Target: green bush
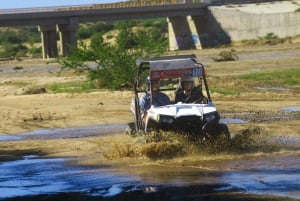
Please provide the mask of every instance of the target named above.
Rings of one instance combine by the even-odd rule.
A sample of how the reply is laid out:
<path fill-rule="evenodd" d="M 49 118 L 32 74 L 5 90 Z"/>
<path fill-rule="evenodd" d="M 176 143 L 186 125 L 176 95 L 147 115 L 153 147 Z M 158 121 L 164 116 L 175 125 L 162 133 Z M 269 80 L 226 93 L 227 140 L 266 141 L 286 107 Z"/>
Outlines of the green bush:
<path fill-rule="evenodd" d="M 1 39 L 0 44 L 10 43 L 12 44 L 16 44 L 28 42 L 30 41 L 35 42 L 39 42 L 41 41 L 39 32 L 38 31 L 36 27 L 21 27 L 23 28 L 19 28 L 16 30 L 9 29 L 4 31 L 0 31 L 0 37 Z"/>
<path fill-rule="evenodd" d="M 42 56 L 42 47 L 31 47 L 28 52 L 33 58 L 41 58 Z"/>
<path fill-rule="evenodd" d="M 116 38 L 116 44 L 111 44 L 101 43 L 95 35 L 92 44 L 88 46 L 81 42 L 78 48 L 73 51 L 73 54 L 66 58 L 59 58 L 58 62 L 62 64 L 62 70 L 67 68 L 77 70 L 87 69 L 87 77 L 89 81 L 94 83 L 99 87 L 114 89 L 118 88 L 124 84 L 131 82 L 131 72 L 136 65 L 135 63 L 137 58 L 154 56 L 158 56 L 166 50 L 167 44 L 167 39 L 156 29 L 133 31 L 129 29 L 126 22 L 122 23 L 118 23 L 119 32 Z M 96 63 L 92 67 L 87 64 L 91 62 Z"/>
<path fill-rule="evenodd" d="M 23 43 L 29 42 L 32 43 L 40 43 L 41 41 L 40 33 L 37 28 L 36 26 L 25 26 L 27 27 L 22 27 L 17 30 L 19 30 L 19 34 L 18 35 Z"/>
<path fill-rule="evenodd" d="M 91 37 L 91 45 L 99 45 L 103 43 L 103 34 L 101 33 L 94 33 Z"/>
<path fill-rule="evenodd" d="M 11 31 L 7 30 L 9 31 L 0 32 L 0 37 L 1 39 L 0 43 L 3 44 L 9 43 L 13 44 L 17 44 L 22 42 L 22 41 L 18 35 L 15 31 Z"/>
<path fill-rule="evenodd" d="M 112 24 L 108 23 L 101 23 L 100 22 L 96 23 L 93 27 L 93 31 L 96 32 L 105 33 L 110 31 L 114 29 L 116 27 Z"/>
<path fill-rule="evenodd" d="M 21 27 L 23 28 L 15 29 L 9 29 L 4 31 L 0 31 L 0 37 L 1 39 L 0 44 L 1 46 L 0 57 L 5 58 L 10 58 L 14 59 L 18 57 L 23 57 L 27 55 L 28 53 L 36 56 L 42 52 L 40 48 L 33 48 L 34 47 L 34 43 L 40 42 L 40 36 L 36 27 Z M 28 42 L 30 44 L 31 48 L 28 48 L 24 45 L 23 44 Z"/>
<path fill-rule="evenodd" d="M 112 24 L 108 23 L 106 23 L 99 22 L 88 26 L 81 26 L 77 31 L 77 35 L 78 39 L 87 39 L 91 37 L 96 34 L 100 34 L 102 35 L 107 32 L 112 30 L 116 27 Z"/>
<path fill-rule="evenodd" d="M 80 27 L 77 31 L 77 35 L 78 39 L 87 39 L 91 37 L 93 33 L 92 32 L 91 30 L 86 28 Z"/>
<path fill-rule="evenodd" d="M 27 47 L 21 44 L 13 44 L 7 43 L 3 45 L 2 46 L 2 51 L 0 51 L 0 57 L 5 58 L 13 58 L 19 57 L 26 56 L 27 50 L 28 50 Z"/>

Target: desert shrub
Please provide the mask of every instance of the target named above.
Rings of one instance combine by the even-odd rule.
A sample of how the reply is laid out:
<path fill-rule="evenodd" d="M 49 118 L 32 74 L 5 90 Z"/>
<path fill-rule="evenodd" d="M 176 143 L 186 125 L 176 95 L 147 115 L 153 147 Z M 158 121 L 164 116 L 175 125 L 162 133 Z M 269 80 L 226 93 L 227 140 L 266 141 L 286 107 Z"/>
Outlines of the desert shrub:
<path fill-rule="evenodd" d="M 244 40 L 240 42 L 245 45 L 274 45 L 286 42 L 290 42 L 291 41 L 291 37 L 284 38 L 280 38 L 273 33 L 267 33 L 266 35 L 262 37 L 258 37 L 258 39 Z"/>
<path fill-rule="evenodd" d="M 16 66 L 12 69 L 17 70 L 23 70 L 23 67 L 21 66 Z"/>
<path fill-rule="evenodd" d="M 281 43 L 285 42 L 284 41 L 284 39 L 281 39 L 273 33 L 269 33 L 267 34 L 263 37 L 259 37 L 258 40 L 260 41 L 260 45 L 275 45 Z"/>
<path fill-rule="evenodd" d="M 226 61 L 234 61 L 238 60 L 238 55 L 237 55 L 235 50 L 233 49 L 232 49 L 228 51 L 222 51 L 216 56 L 218 57 L 213 57 L 212 59 L 217 62 Z"/>

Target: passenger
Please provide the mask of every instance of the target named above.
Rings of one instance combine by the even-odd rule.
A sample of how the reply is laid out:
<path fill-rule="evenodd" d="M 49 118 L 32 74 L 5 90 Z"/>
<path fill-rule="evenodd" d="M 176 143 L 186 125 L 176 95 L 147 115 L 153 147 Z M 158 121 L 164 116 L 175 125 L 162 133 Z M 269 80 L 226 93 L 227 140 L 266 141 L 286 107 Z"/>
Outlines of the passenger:
<path fill-rule="evenodd" d="M 141 112 L 145 114 L 147 110 L 152 106 L 150 105 L 157 106 L 161 106 L 170 104 L 170 100 L 168 96 L 160 91 L 160 81 L 158 80 L 152 80 L 151 82 L 149 75 L 146 80 L 147 84 L 147 90 L 143 97 L 140 100 L 140 102 Z M 152 101 L 151 98 L 151 92 L 152 94 Z"/>
<path fill-rule="evenodd" d="M 184 77 L 180 79 L 179 86 L 175 93 L 175 103 L 181 102 L 184 103 L 207 103 L 208 101 L 208 99 L 204 96 L 200 87 L 195 87 L 194 84 L 194 78 L 192 77 Z"/>

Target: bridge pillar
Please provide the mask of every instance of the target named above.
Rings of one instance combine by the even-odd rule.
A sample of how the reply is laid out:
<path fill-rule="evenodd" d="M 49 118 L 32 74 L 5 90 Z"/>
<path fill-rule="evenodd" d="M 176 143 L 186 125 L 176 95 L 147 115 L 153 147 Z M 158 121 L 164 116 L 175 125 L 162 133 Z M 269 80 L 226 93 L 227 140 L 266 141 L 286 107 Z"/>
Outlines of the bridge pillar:
<path fill-rule="evenodd" d="M 198 49 L 202 49 L 211 45 L 211 42 L 208 36 L 212 34 L 210 30 L 212 26 L 213 25 L 209 23 L 209 17 L 206 15 L 197 15 L 195 16 L 191 16 L 194 22 L 195 28 L 196 29 L 198 34 L 199 40 L 201 47 L 197 48 Z M 213 20 L 213 17 L 212 18 Z"/>
<path fill-rule="evenodd" d="M 167 18 L 168 24 L 168 32 L 169 46 L 169 50 L 173 51 L 175 50 L 179 50 L 178 44 L 177 42 L 175 33 L 172 22 L 171 22 L 170 18 Z"/>
<path fill-rule="evenodd" d="M 69 24 L 63 24 L 57 25 L 57 30 L 59 31 L 60 43 L 59 42 L 60 50 L 59 54 L 63 56 L 67 56 L 71 53 L 72 49 L 77 47 L 77 44 L 76 31 L 78 27 L 78 18 L 70 18 L 69 20 Z"/>
<path fill-rule="evenodd" d="M 39 25 L 38 28 L 38 29 L 41 33 L 42 49 L 43 58 L 45 59 L 49 58 L 53 58 L 57 57 L 57 38 L 56 27 L 55 25 L 43 26 Z"/>
<path fill-rule="evenodd" d="M 192 17 L 190 16 L 186 16 L 188 17 L 169 17 L 168 20 L 169 43 L 169 48 L 171 51 L 174 50 L 179 50 L 198 49 L 202 49 L 201 41 L 200 40 L 196 25 Z"/>
<path fill-rule="evenodd" d="M 197 28 L 197 27 L 193 18 L 191 17 L 193 16 L 187 16 L 187 20 L 189 27 L 189 28 L 191 32 L 192 37 L 194 45 L 196 49 L 202 49 L 202 46 L 199 35 Z"/>
<path fill-rule="evenodd" d="M 186 17 L 170 17 L 168 18 L 169 38 L 169 46 L 170 50 L 185 50 L 189 49 L 194 48 L 194 46 L 191 33 L 189 27 Z"/>

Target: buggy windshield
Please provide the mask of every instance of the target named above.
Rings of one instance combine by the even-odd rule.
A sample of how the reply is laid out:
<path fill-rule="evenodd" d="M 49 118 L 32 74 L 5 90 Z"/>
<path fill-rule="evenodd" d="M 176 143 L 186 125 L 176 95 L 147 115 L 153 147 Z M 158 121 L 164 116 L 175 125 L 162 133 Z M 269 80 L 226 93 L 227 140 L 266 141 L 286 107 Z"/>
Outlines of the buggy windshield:
<path fill-rule="evenodd" d="M 204 73 L 202 69 L 203 66 L 198 62 L 197 61 L 195 55 L 190 55 L 186 56 L 177 56 L 163 57 L 155 59 L 143 60 L 139 60 L 138 63 L 139 66 L 148 66 L 150 69 L 150 79 L 153 80 L 157 80 L 169 78 L 193 77 L 202 77 Z"/>

